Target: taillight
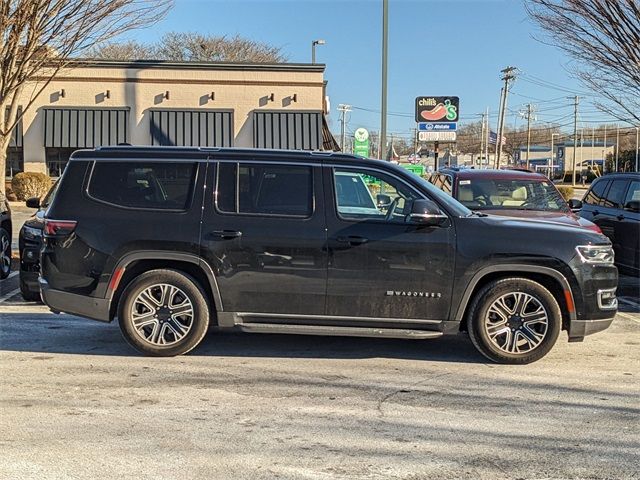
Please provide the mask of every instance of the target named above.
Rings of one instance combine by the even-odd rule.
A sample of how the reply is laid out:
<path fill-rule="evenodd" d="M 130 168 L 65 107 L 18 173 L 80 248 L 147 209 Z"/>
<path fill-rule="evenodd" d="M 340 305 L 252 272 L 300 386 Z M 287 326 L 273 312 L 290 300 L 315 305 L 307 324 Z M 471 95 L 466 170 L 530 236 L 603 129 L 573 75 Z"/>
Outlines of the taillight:
<path fill-rule="evenodd" d="M 76 221 L 62 220 L 55 220 L 45 219 L 44 226 L 44 234 L 48 236 L 59 236 L 68 235 L 72 233 L 76 227 L 77 223 Z"/>

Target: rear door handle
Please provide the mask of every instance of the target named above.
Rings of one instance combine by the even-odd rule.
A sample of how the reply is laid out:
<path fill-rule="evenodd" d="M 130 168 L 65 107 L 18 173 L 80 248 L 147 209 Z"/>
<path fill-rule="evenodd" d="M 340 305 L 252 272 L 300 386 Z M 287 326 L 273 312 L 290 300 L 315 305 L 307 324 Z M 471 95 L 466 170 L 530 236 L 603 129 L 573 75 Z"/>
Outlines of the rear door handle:
<path fill-rule="evenodd" d="M 625 217 L 623 217 L 625 216 L 621 214 L 616 217 L 619 221 L 623 221 Z"/>
<path fill-rule="evenodd" d="M 368 242 L 368 239 L 364 237 L 356 236 L 340 236 L 336 238 L 336 240 L 341 243 L 347 243 L 352 246 L 355 246 L 364 244 Z"/>
<path fill-rule="evenodd" d="M 238 238 L 242 236 L 242 232 L 241 231 L 229 230 L 217 230 L 219 231 L 214 231 L 210 233 L 210 237 L 214 238 L 215 239 L 222 239 L 224 240 Z"/>
<path fill-rule="evenodd" d="M 599 215 L 597 214 L 601 213 L 597 210 L 595 210 L 592 212 L 593 216 Z"/>

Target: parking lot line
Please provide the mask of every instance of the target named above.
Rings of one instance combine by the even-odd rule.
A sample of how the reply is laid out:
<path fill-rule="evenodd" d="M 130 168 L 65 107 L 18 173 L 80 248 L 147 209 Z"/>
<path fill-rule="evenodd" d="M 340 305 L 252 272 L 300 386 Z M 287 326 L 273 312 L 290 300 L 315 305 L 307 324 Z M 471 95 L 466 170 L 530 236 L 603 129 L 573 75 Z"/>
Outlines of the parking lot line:
<path fill-rule="evenodd" d="M 8 299 L 16 295 L 20 292 L 20 288 L 17 288 L 13 290 L 4 295 L 5 296 L 0 297 L 0 303 L 2 303 Z"/>

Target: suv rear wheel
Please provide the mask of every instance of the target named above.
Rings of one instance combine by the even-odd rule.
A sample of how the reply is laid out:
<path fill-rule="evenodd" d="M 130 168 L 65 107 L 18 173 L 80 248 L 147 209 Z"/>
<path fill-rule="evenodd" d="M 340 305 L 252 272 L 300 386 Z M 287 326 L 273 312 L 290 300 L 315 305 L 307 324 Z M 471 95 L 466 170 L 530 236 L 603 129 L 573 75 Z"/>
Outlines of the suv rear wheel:
<path fill-rule="evenodd" d="M 119 325 L 125 339 L 134 347 L 143 353 L 154 356 L 173 356 L 187 353 L 197 346 L 206 334 L 209 322 L 209 307 L 204 293 L 196 281 L 191 277 L 179 271 L 162 269 L 149 271 L 135 278 L 126 288 L 119 303 Z"/>
<path fill-rule="evenodd" d="M 555 298 L 543 285 L 529 279 L 514 277 L 490 282 L 477 293 L 471 307 L 467 325 L 470 337 L 476 348 L 487 358 L 497 363 L 514 364 L 526 364 L 536 361 L 548 353 L 557 340 L 561 327 L 562 320 L 560 308 Z"/>

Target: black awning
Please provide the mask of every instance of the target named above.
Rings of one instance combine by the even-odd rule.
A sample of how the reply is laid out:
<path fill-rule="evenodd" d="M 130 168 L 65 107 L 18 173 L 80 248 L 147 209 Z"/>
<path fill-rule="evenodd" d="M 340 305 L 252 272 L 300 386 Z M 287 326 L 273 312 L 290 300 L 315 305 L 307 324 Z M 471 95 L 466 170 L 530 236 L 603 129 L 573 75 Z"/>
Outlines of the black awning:
<path fill-rule="evenodd" d="M 154 109 L 149 110 L 150 120 L 151 145 L 170 146 L 232 147 L 234 143 L 234 122 L 232 110 L 196 109 L 183 110 Z"/>
<path fill-rule="evenodd" d="M 82 108 L 44 108 L 43 112 L 44 116 L 44 146 L 59 148 L 94 148 L 100 146 L 117 145 L 121 143 L 128 143 L 129 139 L 128 125 L 129 113 L 129 108 L 94 108 L 90 109 Z"/>
<path fill-rule="evenodd" d="M 326 151 L 333 151 L 338 152 L 342 150 L 329 129 L 325 114 L 322 118 L 322 130 L 323 144 L 322 149 Z"/>
<path fill-rule="evenodd" d="M 322 146 L 322 112 L 318 111 L 254 111 L 253 121 L 254 147 L 261 148 L 312 150 L 320 150 Z"/>

